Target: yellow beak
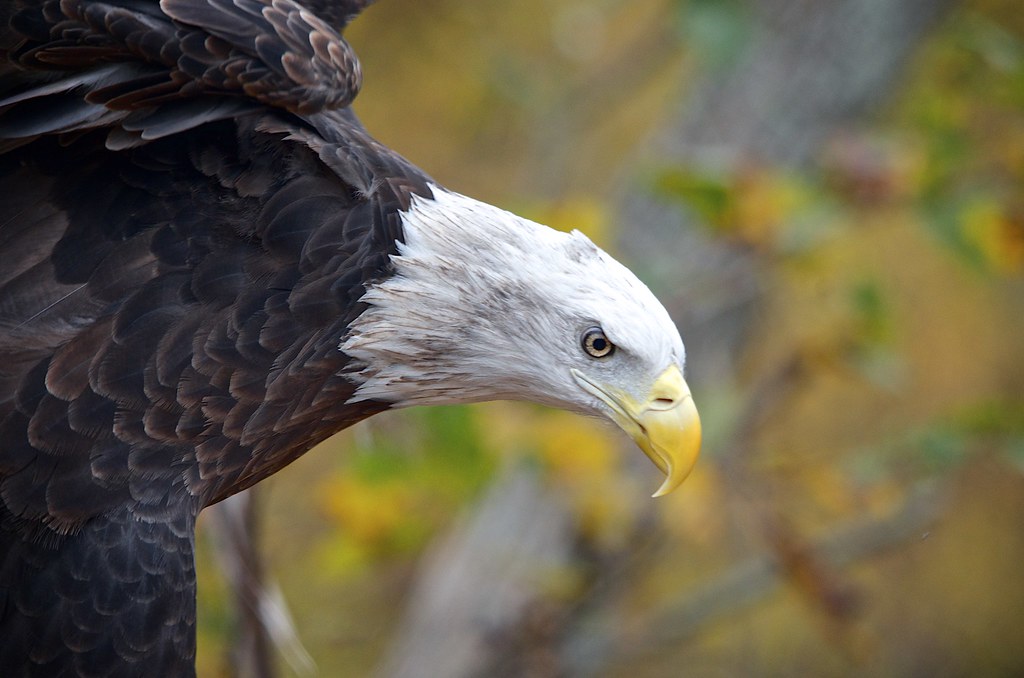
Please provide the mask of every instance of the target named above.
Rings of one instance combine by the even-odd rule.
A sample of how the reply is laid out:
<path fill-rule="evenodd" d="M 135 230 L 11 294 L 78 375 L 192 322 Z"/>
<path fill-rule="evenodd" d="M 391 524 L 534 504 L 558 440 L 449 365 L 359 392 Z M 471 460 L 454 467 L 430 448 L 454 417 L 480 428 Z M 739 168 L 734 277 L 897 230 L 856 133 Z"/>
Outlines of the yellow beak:
<path fill-rule="evenodd" d="M 646 396 L 638 401 L 619 389 L 593 382 L 577 370 L 573 370 L 574 377 L 587 390 L 605 402 L 613 410 L 613 419 L 666 475 L 666 479 L 653 496 L 658 497 L 667 494 L 679 486 L 690 473 L 699 455 L 701 440 L 701 424 L 690 390 L 677 366 L 672 365 L 655 380 Z"/>

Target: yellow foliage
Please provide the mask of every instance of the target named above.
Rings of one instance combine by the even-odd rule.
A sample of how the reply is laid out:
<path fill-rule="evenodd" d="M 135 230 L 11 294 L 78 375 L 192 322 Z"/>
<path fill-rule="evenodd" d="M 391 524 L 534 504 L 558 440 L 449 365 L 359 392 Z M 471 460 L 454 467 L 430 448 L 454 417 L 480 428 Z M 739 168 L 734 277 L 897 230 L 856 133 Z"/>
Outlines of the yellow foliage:
<path fill-rule="evenodd" d="M 577 195 L 546 204 L 538 209 L 531 210 L 528 216 L 532 219 L 556 229 L 564 231 L 579 230 L 600 246 L 607 249 L 613 241 L 614 234 L 610 232 L 610 222 L 607 205 L 589 196 Z"/>
<path fill-rule="evenodd" d="M 415 502 L 414 487 L 395 481 L 380 483 L 368 483 L 346 475 L 338 475 L 325 480 L 317 489 L 319 504 L 328 517 L 341 526 L 347 536 L 356 542 L 369 545 L 383 544 L 399 530 L 414 513 L 413 509 Z"/>
<path fill-rule="evenodd" d="M 568 485 L 587 483 L 609 476 L 616 469 L 615 448 L 608 431 L 588 419 L 560 411 L 543 412 L 533 429 L 533 435 L 542 458 L 559 482 Z"/>
<path fill-rule="evenodd" d="M 1008 217 L 999 203 L 994 201 L 980 201 L 968 205 L 961 216 L 964 234 L 969 243 L 975 247 L 987 265 L 997 272 L 1005 274 L 1017 273 L 1024 269 L 1024 223 L 1012 220 Z"/>
<path fill-rule="evenodd" d="M 373 554 L 369 548 L 343 535 L 341 537 L 321 540 L 315 543 L 311 548 L 311 555 L 318 578 L 325 585 L 330 585 L 332 581 L 346 578 L 365 569 L 373 563 Z"/>
<path fill-rule="evenodd" d="M 537 414 L 537 408 L 518 402 L 494 402 L 477 405 L 477 411 L 481 420 L 481 430 L 487 445 L 495 450 L 498 455 L 506 459 L 516 458 L 532 448 L 534 438 L 532 431 Z"/>
<path fill-rule="evenodd" d="M 554 482 L 563 488 L 574 510 L 581 534 L 606 547 L 612 547 L 623 539 L 629 526 L 630 508 L 628 493 L 623 490 L 619 470 L 618 446 L 613 431 L 585 418 L 560 411 L 542 412 L 533 430 L 534 441 L 540 457 Z"/>
<path fill-rule="evenodd" d="M 725 497 L 722 491 L 722 481 L 718 467 L 709 463 L 698 463 L 684 484 L 678 490 L 658 500 L 663 523 L 669 534 L 702 544 L 709 543 L 722 534 L 726 513 L 723 509 Z"/>
<path fill-rule="evenodd" d="M 741 176 L 735 188 L 736 192 L 732 219 L 734 231 L 743 241 L 760 246 L 773 246 L 780 231 L 797 210 L 808 202 L 808 192 L 791 176 L 778 172 L 754 171 Z"/>
<path fill-rule="evenodd" d="M 639 488 L 626 487 L 620 470 L 621 436 L 611 428 L 589 419 L 562 411 L 524 407 L 506 403 L 484 408 L 486 439 L 506 456 L 531 456 L 538 460 L 571 507 L 581 534 L 604 548 L 615 548 L 626 537 L 635 511 L 635 498 L 641 495 Z"/>

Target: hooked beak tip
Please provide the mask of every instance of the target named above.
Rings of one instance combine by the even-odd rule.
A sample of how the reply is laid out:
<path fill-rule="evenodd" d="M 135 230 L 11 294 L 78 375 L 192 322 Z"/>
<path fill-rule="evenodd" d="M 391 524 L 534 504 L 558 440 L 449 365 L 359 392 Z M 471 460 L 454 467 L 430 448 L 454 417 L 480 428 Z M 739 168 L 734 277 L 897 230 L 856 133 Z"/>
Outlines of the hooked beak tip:
<path fill-rule="evenodd" d="M 677 366 L 671 366 L 654 383 L 647 404 L 630 413 L 641 427 L 634 438 L 643 451 L 666 475 L 664 482 L 652 496 L 657 497 L 666 495 L 681 485 L 691 472 L 699 456 L 702 434 L 700 418 L 688 386 Z"/>
<path fill-rule="evenodd" d="M 689 388 L 678 366 L 672 364 L 654 381 L 645 397 L 638 401 L 622 391 L 598 384 L 574 368 L 573 375 L 583 388 L 605 402 L 612 410 L 612 418 L 637 444 L 651 460 L 667 477 L 652 497 L 664 496 L 678 487 L 690 474 L 699 456 L 702 435 L 700 419 Z"/>

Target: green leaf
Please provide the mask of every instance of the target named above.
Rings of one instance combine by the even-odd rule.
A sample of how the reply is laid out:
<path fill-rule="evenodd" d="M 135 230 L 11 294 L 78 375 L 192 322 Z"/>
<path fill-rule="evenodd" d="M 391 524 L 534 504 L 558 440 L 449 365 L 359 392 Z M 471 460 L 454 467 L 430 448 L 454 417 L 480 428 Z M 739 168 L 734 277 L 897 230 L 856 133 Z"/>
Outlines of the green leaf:
<path fill-rule="evenodd" d="M 691 0 L 680 5 L 680 33 L 682 41 L 703 64 L 713 70 L 725 69 L 736 61 L 749 43 L 752 24 L 748 4 L 737 0 Z"/>
<path fill-rule="evenodd" d="M 652 183 L 652 187 L 656 195 L 670 202 L 680 203 L 696 212 L 702 221 L 724 230 L 728 225 L 729 217 L 732 207 L 731 189 L 723 180 L 706 175 L 697 174 L 678 167 L 662 169 L 657 172 Z"/>

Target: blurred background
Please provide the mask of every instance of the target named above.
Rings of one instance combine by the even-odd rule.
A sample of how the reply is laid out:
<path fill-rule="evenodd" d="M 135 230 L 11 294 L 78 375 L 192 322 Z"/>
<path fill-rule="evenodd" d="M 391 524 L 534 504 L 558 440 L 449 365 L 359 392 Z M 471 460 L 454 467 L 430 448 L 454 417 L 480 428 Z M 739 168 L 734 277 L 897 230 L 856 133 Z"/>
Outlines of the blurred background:
<path fill-rule="evenodd" d="M 1024 13 L 1016 0 L 379 0 L 345 34 L 362 58 L 366 85 L 354 107 L 372 133 L 448 187 L 562 229 L 579 228 L 630 266 L 667 303 L 687 343 L 689 379 L 705 424 L 704 453 L 693 475 L 675 494 L 652 501 L 660 474 L 624 436 L 606 425 L 548 409 L 508 403 L 412 410 L 380 416 L 338 435 L 259 487 L 235 517 L 250 522 L 263 560 L 232 561 L 224 513 L 204 513 L 200 535 L 199 676 L 253 675 L 426 677 L 487 676 L 1024 676 Z M 248 620 L 236 611 L 231 584 L 260 575 L 288 604 L 297 638 L 276 607 L 281 652 L 256 644 L 265 665 L 253 669 L 238 649 Z"/>

